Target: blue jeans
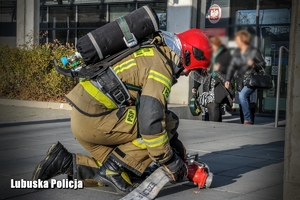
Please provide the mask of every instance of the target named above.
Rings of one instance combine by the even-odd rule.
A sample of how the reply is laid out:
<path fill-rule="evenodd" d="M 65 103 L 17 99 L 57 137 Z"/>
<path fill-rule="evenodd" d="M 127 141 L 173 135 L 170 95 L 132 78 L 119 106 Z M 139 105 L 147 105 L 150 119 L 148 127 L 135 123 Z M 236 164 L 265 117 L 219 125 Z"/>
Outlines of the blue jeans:
<path fill-rule="evenodd" d="M 249 88 L 246 86 L 245 85 L 241 91 L 240 90 L 238 97 L 239 95 L 239 100 L 242 107 L 244 117 L 244 121 L 246 122 L 250 122 L 252 123 L 251 117 L 250 104 L 250 96 L 255 90 L 256 89 Z"/>

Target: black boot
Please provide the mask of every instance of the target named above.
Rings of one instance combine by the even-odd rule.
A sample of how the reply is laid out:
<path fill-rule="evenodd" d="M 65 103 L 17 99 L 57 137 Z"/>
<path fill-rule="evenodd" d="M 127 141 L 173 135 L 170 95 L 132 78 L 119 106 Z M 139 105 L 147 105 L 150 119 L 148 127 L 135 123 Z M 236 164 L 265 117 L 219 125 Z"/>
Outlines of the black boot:
<path fill-rule="evenodd" d="M 58 143 L 52 145 L 49 149 L 47 153 L 47 155 L 37 166 L 33 174 L 32 180 L 38 180 L 36 179 L 46 180 L 58 175 L 63 174 L 68 174 L 68 176 L 73 176 L 73 155 L 67 151 L 65 147 L 59 142 L 56 142 Z"/>
<path fill-rule="evenodd" d="M 114 158 L 110 157 L 109 157 L 107 161 L 106 160 L 100 168 L 100 169 L 96 174 L 94 177 L 95 180 L 103 184 L 104 185 L 108 185 L 114 189 L 117 193 L 122 194 L 126 194 L 132 191 L 133 187 L 129 177 L 122 167 L 120 163 L 117 162 Z"/>

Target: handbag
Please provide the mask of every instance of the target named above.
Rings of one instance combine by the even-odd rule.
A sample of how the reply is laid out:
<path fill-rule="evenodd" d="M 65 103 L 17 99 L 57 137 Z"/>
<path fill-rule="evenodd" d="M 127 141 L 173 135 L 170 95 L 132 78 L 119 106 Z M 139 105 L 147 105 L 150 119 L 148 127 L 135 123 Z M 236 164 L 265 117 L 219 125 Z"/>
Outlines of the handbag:
<path fill-rule="evenodd" d="M 263 69 L 258 73 L 255 73 L 251 74 L 248 81 L 247 82 L 246 86 L 250 88 L 261 89 L 271 89 L 273 86 L 273 84 L 271 76 L 267 75 L 264 70 L 262 66 L 261 68 Z"/>

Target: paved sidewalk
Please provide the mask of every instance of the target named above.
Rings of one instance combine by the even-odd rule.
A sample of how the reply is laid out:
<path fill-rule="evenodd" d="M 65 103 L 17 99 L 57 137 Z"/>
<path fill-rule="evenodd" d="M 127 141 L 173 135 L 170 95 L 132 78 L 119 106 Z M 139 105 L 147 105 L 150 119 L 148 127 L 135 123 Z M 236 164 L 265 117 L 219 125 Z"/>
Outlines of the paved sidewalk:
<path fill-rule="evenodd" d="M 179 128 L 180 137 L 184 143 L 189 152 L 199 152 L 202 161 L 208 164 L 215 175 L 211 188 L 198 191 L 194 186 L 187 185 L 165 188 L 156 199 L 165 200 L 169 199 L 176 200 L 189 199 L 220 200 L 231 199 L 238 200 L 259 200 L 282 199 L 283 165 L 284 137 L 284 128 L 272 128 L 272 119 L 257 119 L 260 125 L 246 126 L 235 123 L 228 123 L 237 121 L 237 116 L 225 116 L 227 123 L 215 123 L 192 120 L 181 120 Z M 88 154 L 77 142 L 71 133 L 69 119 L 70 111 L 19 107 L 0 106 L 0 199 L 41 199 L 45 200 L 56 199 L 70 200 L 81 199 L 103 199 L 116 200 L 121 198 L 108 188 L 104 187 L 92 188 L 85 188 L 81 190 L 61 189 L 34 190 L 30 189 L 10 189 L 10 179 L 29 179 L 36 165 L 44 156 L 51 144 L 59 140 L 69 151 L 79 153 Z M 59 176 L 58 179 L 67 178 L 64 176 Z"/>

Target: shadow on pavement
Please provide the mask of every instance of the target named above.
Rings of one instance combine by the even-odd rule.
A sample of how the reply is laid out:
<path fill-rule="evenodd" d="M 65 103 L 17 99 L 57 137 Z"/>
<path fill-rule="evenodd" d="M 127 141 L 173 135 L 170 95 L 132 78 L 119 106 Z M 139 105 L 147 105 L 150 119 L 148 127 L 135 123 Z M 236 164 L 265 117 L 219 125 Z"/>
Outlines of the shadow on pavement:
<path fill-rule="evenodd" d="M 156 198 L 167 196 L 169 196 L 169 195 L 178 193 L 188 190 L 193 189 L 198 190 L 197 187 L 198 186 L 188 185 L 178 185 L 178 186 L 166 188 L 161 190 L 159 193 Z"/>
<path fill-rule="evenodd" d="M 245 174 L 252 171 L 260 169 L 267 166 L 283 162 L 284 154 L 284 141 L 271 142 L 273 143 L 250 145 L 245 145 L 235 149 L 225 150 L 221 151 L 217 151 L 201 156 L 201 160 L 209 165 L 212 172 L 216 171 L 211 188 L 216 188 L 224 186 L 231 184 L 235 182 Z M 220 174 L 226 177 L 226 179 L 220 179 Z M 259 159 L 259 161 L 255 160 Z"/>
<path fill-rule="evenodd" d="M 234 183 L 245 174 L 252 171 L 260 169 L 267 166 L 283 162 L 284 141 L 271 142 L 273 143 L 250 145 L 244 145 L 239 148 L 219 151 L 212 152 L 204 155 L 200 156 L 200 160 L 208 164 L 212 173 L 214 173 L 214 176 L 211 188 L 217 188 L 225 186 Z M 186 190 L 195 189 L 190 191 L 193 192 L 198 188 L 196 186 L 184 185 L 168 188 L 164 189 L 159 193 L 158 197 L 161 197 L 169 195 L 178 193 Z M 263 177 L 252 177 L 255 179 L 259 179 Z M 281 174 L 277 171 L 276 175 Z M 269 154 L 269 159 L 266 155 Z"/>

